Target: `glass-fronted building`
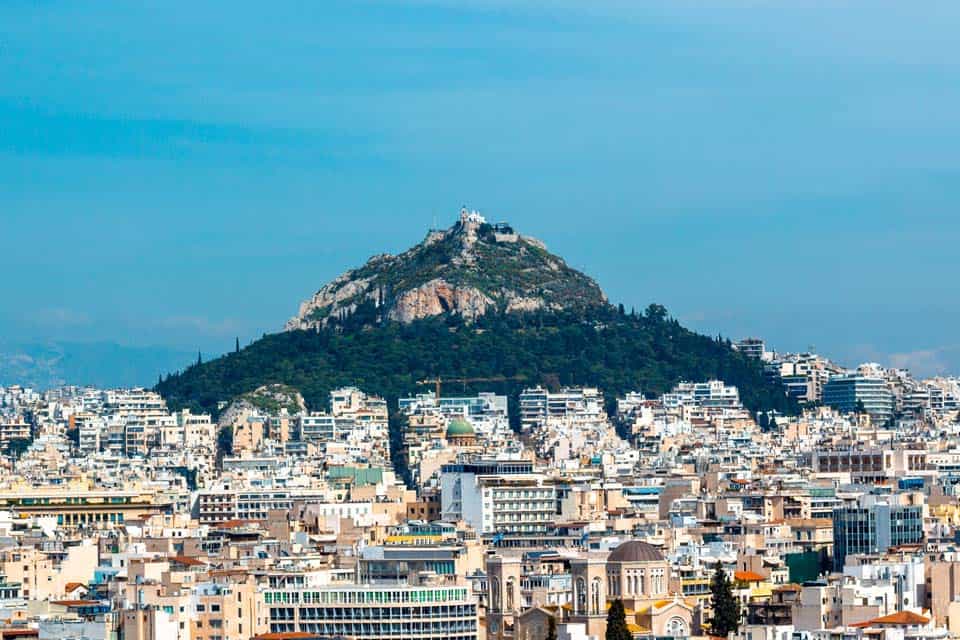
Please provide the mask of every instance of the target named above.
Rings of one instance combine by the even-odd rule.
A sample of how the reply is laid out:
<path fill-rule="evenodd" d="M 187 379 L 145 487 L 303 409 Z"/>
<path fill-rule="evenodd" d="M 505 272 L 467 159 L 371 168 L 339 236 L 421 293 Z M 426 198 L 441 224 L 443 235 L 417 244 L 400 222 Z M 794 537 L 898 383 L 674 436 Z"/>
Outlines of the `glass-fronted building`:
<path fill-rule="evenodd" d="M 833 514 L 834 546 L 834 568 L 839 571 L 843 569 L 847 556 L 854 554 L 869 554 L 885 552 L 889 547 L 909 544 L 920 544 L 923 540 L 923 504 L 898 504 L 897 495 L 883 500 L 875 496 L 864 496 L 858 504 L 834 509 Z"/>
<path fill-rule="evenodd" d="M 895 406 L 895 396 L 882 379 L 854 374 L 835 376 L 829 379 L 823 389 L 823 403 L 843 413 L 851 413 L 857 411 L 860 403 L 873 420 L 882 424 L 888 421 L 892 417 Z"/>

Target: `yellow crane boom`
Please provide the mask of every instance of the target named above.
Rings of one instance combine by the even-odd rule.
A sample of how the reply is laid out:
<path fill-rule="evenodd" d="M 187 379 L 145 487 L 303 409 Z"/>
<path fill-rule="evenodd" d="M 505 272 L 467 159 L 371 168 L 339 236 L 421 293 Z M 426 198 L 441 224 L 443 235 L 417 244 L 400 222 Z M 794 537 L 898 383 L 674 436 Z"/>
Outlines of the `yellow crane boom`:
<path fill-rule="evenodd" d="M 420 380 L 415 384 L 423 386 L 433 385 L 435 389 L 435 398 L 439 399 L 441 396 L 442 385 L 448 383 L 461 383 L 465 385 L 469 383 L 484 382 L 496 382 L 523 381 L 527 377 L 520 375 L 515 376 L 470 377 L 450 378 L 437 377 Z"/>

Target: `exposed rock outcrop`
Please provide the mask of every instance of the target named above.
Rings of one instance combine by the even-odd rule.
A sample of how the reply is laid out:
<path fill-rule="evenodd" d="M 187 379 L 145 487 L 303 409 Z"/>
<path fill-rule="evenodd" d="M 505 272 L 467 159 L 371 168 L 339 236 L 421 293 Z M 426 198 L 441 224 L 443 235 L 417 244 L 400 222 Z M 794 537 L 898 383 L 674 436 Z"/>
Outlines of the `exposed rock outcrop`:
<path fill-rule="evenodd" d="M 309 299 L 301 304 L 297 315 L 287 322 L 286 330 L 310 329 L 341 321 L 362 312 L 365 322 L 397 321 L 407 323 L 426 317 L 452 313 L 471 320 L 491 311 L 526 312 L 543 309 L 581 308 L 606 304 L 606 298 L 595 281 L 570 267 L 560 258 L 548 252 L 541 241 L 517 233 L 507 224 L 488 224 L 480 214 L 463 209 L 457 223 L 447 230 L 432 230 L 421 243 L 397 256 L 383 254 L 372 257 L 364 266 L 347 272 L 322 287 Z"/>
<path fill-rule="evenodd" d="M 479 290 L 472 287 L 459 287 L 451 284 L 442 279 L 434 279 L 420 286 L 402 293 L 394 302 L 388 314 L 390 319 L 406 323 L 420 318 L 449 313 L 457 314 L 470 318 L 483 315 L 495 302 Z"/>
<path fill-rule="evenodd" d="M 248 416 L 255 413 L 271 415 L 279 415 L 282 409 L 286 409 L 288 414 L 292 415 L 306 410 L 306 405 L 303 397 L 297 389 L 286 385 L 276 384 L 262 386 L 253 391 L 246 393 L 235 398 L 221 414 L 218 422 L 220 426 L 228 426 L 243 420 Z"/>

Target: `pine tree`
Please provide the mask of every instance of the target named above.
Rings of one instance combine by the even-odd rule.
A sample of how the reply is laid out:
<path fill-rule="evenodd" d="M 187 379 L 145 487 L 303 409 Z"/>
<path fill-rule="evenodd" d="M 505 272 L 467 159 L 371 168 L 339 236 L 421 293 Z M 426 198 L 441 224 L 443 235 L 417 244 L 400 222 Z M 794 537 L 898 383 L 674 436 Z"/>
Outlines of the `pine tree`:
<path fill-rule="evenodd" d="M 31 439 L 27 438 L 14 438 L 9 441 L 7 447 L 10 455 L 19 460 L 22 455 L 31 445 Z"/>
<path fill-rule="evenodd" d="M 632 635 L 627 627 L 625 611 L 622 599 L 617 599 L 612 602 L 608 611 L 605 640 L 632 640 Z"/>
<path fill-rule="evenodd" d="M 198 349 L 198 356 L 197 363 L 196 363 L 198 367 L 202 365 L 203 363 L 202 359 L 202 355 L 200 351 Z"/>
<path fill-rule="evenodd" d="M 551 616 L 548 621 L 548 628 L 546 638 L 545 640 L 557 640 L 557 629 L 555 617 Z"/>
<path fill-rule="evenodd" d="M 761 431 L 766 432 L 769 428 L 770 424 L 768 412 L 758 412 L 757 417 L 757 423 Z"/>
<path fill-rule="evenodd" d="M 713 611 L 713 616 L 711 620 L 711 634 L 715 636 L 726 637 L 730 634 L 738 632 L 740 617 L 740 603 L 733 595 L 731 583 L 720 562 L 718 562 L 711 583 L 711 603 Z"/>

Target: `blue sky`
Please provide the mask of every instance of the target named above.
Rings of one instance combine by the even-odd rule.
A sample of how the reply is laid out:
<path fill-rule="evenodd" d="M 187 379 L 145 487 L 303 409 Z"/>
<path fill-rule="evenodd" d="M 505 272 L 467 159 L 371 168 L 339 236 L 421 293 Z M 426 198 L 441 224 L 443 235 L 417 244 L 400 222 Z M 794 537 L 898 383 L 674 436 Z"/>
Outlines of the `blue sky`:
<path fill-rule="evenodd" d="M 420 240 L 434 219 L 449 223 L 462 203 L 514 224 L 598 279 L 612 299 L 638 308 L 656 300 L 691 327 L 716 335 L 760 334 L 782 350 L 815 347 L 848 363 L 874 359 L 929 373 L 960 370 L 958 267 L 960 180 L 960 6 L 955 2 L 805 2 L 728 0 L 339 2 L 76 2 L 8 0 L 0 4 L 0 269 L 5 274 L 0 306 L 0 335 L 8 339 L 106 340 L 218 352 L 281 326 L 303 299 L 327 280 L 376 252 L 401 250 Z"/>

